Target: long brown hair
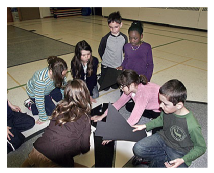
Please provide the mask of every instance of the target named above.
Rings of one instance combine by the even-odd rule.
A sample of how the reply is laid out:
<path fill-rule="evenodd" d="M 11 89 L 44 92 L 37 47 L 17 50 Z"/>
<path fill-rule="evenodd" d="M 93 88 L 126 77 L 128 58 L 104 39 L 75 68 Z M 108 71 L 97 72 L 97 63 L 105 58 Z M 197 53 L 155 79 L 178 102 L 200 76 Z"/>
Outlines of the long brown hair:
<path fill-rule="evenodd" d="M 55 86 L 60 88 L 62 87 L 62 83 L 64 79 L 63 75 L 62 77 L 62 72 L 66 70 L 67 70 L 67 63 L 62 59 L 56 56 L 51 56 L 47 58 L 48 65 L 48 69 L 51 70 L 52 70 L 52 75 L 55 85 Z"/>
<path fill-rule="evenodd" d="M 92 51 L 91 46 L 84 40 L 79 42 L 78 42 L 75 47 L 75 54 L 71 62 L 71 69 L 74 69 L 75 73 L 75 74 L 74 78 L 77 79 L 81 78 L 81 73 L 80 75 L 82 66 L 81 59 L 81 51 L 83 50 L 90 51 L 91 53 L 92 55 Z M 87 64 L 87 73 L 88 75 L 86 76 L 90 77 L 93 72 L 93 57 L 91 54 L 91 56 Z M 72 73 L 72 70 L 71 71 Z"/>
<path fill-rule="evenodd" d="M 56 125 L 59 124 L 60 126 L 68 122 L 73 122 L 80 118 L 81 116 L 85 115 L 87 116 L 89 120 L 89 116 L 91 109 L 90 94 L 85 82 L 79 79 L 75 79 L 72 81 L 70 80 L 68 81 L 64 91 L 64 99 L 61 101 L 53 112 L 52 115 L 52 119 L 56 120 Z"/>

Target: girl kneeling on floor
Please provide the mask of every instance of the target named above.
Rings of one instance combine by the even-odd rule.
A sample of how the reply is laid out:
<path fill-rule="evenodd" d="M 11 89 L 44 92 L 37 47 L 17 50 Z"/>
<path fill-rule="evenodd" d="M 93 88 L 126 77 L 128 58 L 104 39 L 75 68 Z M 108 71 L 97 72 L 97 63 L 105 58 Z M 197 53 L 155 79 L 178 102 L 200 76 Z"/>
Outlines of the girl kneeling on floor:
<path fill-rule="evenodd" d="M 55 108 L 56 107 L 54 102 L 53 101 L 54 99 L 57 103 L 58 102 L 63 99 L 63 88 L 66 83 L 67 64 L 64 60 L 58 57 L 54 56 L 50 56 L 47 60 L 49 66 L 45 68 L 40 70 L 36 71 L 32 77 L 27 83 L 26 90 L 29 97 L 29 99 L 25 100 L 24 105 L 30 110 L 31 110 L 33 115 L 39 115 L 39 119 L 36 122 L 36 124 L 41 124 L 48 120 L 48 116 L 51 116 L 52 113 Z"/>
<path fill-rule="evenodd" d="M 98 60 L 96 57 L 92 56 L 92 50 L 90 45 L 84 40 L 77 43 L 75 49 L 75 54 L 71 62 L 71 73 L 74 79 L 81 79 L 86 82 L 86 84 L 89 90 L 91 98 L 91 102 L 95 102 L 96 104 L 96 100 L 95 99 L 99 97 L 98 87 L 97 86 L 97 76 Z"/>

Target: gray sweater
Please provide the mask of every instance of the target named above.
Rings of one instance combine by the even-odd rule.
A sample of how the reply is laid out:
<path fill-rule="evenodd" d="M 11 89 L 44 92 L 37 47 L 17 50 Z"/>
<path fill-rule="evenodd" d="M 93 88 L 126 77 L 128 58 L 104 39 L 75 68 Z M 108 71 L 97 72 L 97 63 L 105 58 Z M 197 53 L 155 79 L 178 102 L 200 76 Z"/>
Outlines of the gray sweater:
<path fill-rule="evenodd" d="M 120 32 L 121 33 L 117 36 L 112 35 L 110 31 L 109 33 L 102 38 L 98 49 L 99 54 L 102 60 L 102 65 L 109 67 L 114 68 L 121 66 L 122 63 L 124 58 L 123 55 L 123 50 L 124 46 L 128 41 L 128 40 L 127 36 Z"/>

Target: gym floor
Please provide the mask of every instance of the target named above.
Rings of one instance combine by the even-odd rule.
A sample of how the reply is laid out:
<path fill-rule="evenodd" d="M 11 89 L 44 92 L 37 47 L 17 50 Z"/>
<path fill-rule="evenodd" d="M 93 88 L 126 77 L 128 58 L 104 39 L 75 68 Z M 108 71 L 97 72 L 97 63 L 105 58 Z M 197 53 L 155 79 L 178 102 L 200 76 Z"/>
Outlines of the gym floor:
<path fill-rule="evenodd" d="M 176 27 L 172 27 L 163 25 L 159 25 L 144 23 L 143 42 L 151 43 L 154 63 L 154 70 L 151 82 L 161 85 L 171 79 L 177 79 L 183 82 L 187 88 L 188 94 L 188 100 L 207 103 L 207 55 L 207 32 L 205 31 Z M 101 63 L 101 60 L 98 54 L 98 47 L 102 37 L 110 31 L 107 22 L 107 18 L 99 16 L 71 16 L 73 17 L 56 18 L 48 18 L 24 21 L 20 22 L 8 23 L 8 25 L 13 25 L 28 31 L 34 30 L 33 32 L 43 36 L 51 38 L 75 46 L 78 41 L 85 40 L 91 45 L 93 53 L 92 54 L 98 58 Z M 23 101 L 28 98 L 25 88 L 25 85 L 32 76 L 34 72 L 47 66 L 47 61 L 45 59 L 37 61 L 7 68 L 7 97 L 11 102 L 12 104 L 17 105 L 24 111 L 31 115 L 33 114 L 23 106 Z M 104 102 L 113 102 L 117 100 L 119 96 L 119 89 L 115 90 L 111 89 L 109 91 L 101 92 L 96 104 L 93 104 L 93 108 Z M 31 130 L 24 132 L 24 136 L 28 136 L 48 125 L 48 122 L 42 125 L 37 125 Z M 123 20 L 123 25 L 120 31 L 128 36 L 128 29 L 131 25 L 131 21 Z M 70 71 L 70 62 L 74 55 L 74 53 L 59 56 L 67 62 Z M 72 78 L 70 72 L 67 75 L 68 80 Z M 100 66 L 99 64 L 98 75 L 100 72 Z M 38 115 L 33 117 L 38 120 Z M 120 146 L 124 146 L 121 142 Z"/>

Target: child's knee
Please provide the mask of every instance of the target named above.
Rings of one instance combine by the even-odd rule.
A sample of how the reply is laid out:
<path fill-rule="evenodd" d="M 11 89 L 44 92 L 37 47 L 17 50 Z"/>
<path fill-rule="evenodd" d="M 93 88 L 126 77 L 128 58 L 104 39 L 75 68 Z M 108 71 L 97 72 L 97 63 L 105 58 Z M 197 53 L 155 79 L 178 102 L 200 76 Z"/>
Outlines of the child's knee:
<path fill-rule="evenodd" d="M 139 155 L 139 153 L 142 147 L 140 146 L 138 142 L 134 144 L 136 145 L 133 146 L 133 151 L 134 155 L 140 156 Z"/>

